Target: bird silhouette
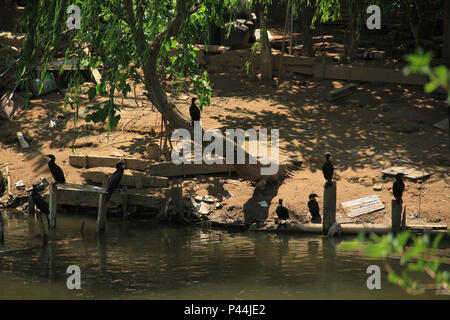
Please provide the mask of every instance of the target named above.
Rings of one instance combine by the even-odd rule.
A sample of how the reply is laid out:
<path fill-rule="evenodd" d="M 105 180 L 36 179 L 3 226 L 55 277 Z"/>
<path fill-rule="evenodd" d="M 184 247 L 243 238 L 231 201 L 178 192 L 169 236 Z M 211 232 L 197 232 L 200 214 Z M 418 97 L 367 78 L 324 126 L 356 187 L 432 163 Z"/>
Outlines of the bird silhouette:
<path fill-rule="evenodd" d="M 332 185 L 333 174 L 334 172 L 334 167 L 330 160 L 331 154 L 329 153 L 328 152 L 325 156 L 326 161 L 325 162 L 322 167 L 323 175 L 327 182 L 326 181 L 325 187 L 328 187 Z"/>
<path fill-rule="evenodd" d="M 288 218 L 289 220 L 289 211 L 287 207 L 283 206 L 283 199 L 280 198 L 279 201 L 279 203 L 276 210 L 276 213 L 279 219 L 284 221 L 285 223 Z"/>
<path fill-rule="evenodd" d="M 191 125 L 194 126 L 194 121 L 200 121 L 200 111 L 198 107 L 196 106 L 195 101 L 198 99 L 194 97 L 193 96 L 189 110 L 191 119 Z"/>
<path fill-rule="evenodd" d="M 122 162 L 118 162 L 116 165 L 116 170 L 108 180 L 107 187 L 107 194 L 105 198 L 105 203 L 107 203 L 110 199 L 114 190 L 120 185 L 120 182 L 124 172 L 124 168 L 122 166 L 125 164 Z"/>
<path fill-rule="evenodd" d="M 65 177 L 63 171 L 55 162 L 55 156 L 51 154 L 50 154 L 46 156 L 50 159 L 48 163 L 48 166 L 52 175 L 54 179 L 57 183 L 65 183 Z"/>
<path fill-rule="evenodd" d="M 33 184 L 31 195 L 32 198 L 35 205 L 38 210 L 39 208 L 40 213 L 45 213 L 47 216 L 47 220 L 48 226 L 50 226 L 49 217 L 48 218 L 49 212 L 49 205 L 39 193 L 37 190 L 37 189 L 36 185 Z"/>
<path fill-rule="evenodd" d="M 397 173 L 395 180 L 393 184 L 393 189 L 392 187 L 394 198 L 395 196 L 396 201 L 400 204 L 403 202 L 402 197 L 405 187 L 405 185 L 403 181 L 404 174 L 402 173 Z"/>
<path fill-rule="evenodd" d="M 321 223 L 321 219 L 319 205 L 316 200 L 315 198 L 319 196 L 318 195 L 313 193 L 309 195 L 309 199 L 308 206 L 311 216 L 312 216 L 311 221 L 313 223 Z"/>

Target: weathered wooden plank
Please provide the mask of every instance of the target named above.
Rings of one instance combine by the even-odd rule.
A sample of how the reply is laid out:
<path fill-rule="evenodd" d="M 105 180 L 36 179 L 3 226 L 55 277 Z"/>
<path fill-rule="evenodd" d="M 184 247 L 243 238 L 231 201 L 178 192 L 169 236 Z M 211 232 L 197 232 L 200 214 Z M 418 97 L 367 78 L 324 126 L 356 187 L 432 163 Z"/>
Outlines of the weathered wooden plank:
<path fill-rule="evenodd" d="M 166 177 L 149 176 L 145 175 L 137 174 L 132 175 L 124 174 L 121 179 L 120 184 L 122 186 L 130 186 L 138 188 L 138 189 L 150 187 L 169 187 L 169 179 Z M 84 179 L 89 182 L 98 183 L 103 183 L 108 180 L 109 175 L 103 172 L 97 171 L 89 171 L 81 173 L 81 174 Z"/>
<path fill-rule="evenodd" d="M 384 206 L 376 194 L 371 196 L 362 198 L 350 201 L 344 202 L 343 201 L 342 206 L 349 217 L 355 217 L 359 216 L 363 214 L 369 213 L 384 209 Z"/>
<path fill-rule="evenodd" d="M 329 101 L 330 102 L 343 97 L 352 93 L 356 87 L 356 84 L 352 83 L 348 84 L 343 86 L 344 87 L 334 89 L 327 92 L 326 97 L 327 101 Z"/>
<path fill-rule="evenodd" d="M 413 74 L 406 76 L 399 70 L 398 70 L 360 66 L 344 65 L 333 65 L 315 64 L 313 67 L 313 73 L 314 77 L 332 79 L 354 81 L 359 81 L 382 82 L 402 84 L 423 85 L 428 82 L 428 76 Z"/>
<path fill-rule="evenodd" d="M 118 161 L 122 161 L 125 163 L 124 168 L 133 170 L 144 171 L 153 176 L 168 177 L 172 177 L 188 175 L 210 174 L 217 173 L 235 172 L 235 169 L 233 165 L 225 164 L 193 164 L 177 165 L 171 162 L 154 163 L 153 161 L 129 158 L 122 159 L 113 157 L 91 156 L 69 155 L 69 162 L 72 166 L 79 167 L 114 167 Z"/>
<path fill-rule="evenodd" d="M 445 119 L 440 121 L 434 124 L 433 125 L 433 126 L 442 130 L 444 130 L 448 131 L 449 129 L 449 118 L 447 118 Z"/>
<path fill-rule="evenodd" d="M 403 173 L 407 179 L 414 180 L 422 179 L 422 180 L 427 178 L 433 174 L 433 172 L 429 172 L 424 170 L 418 170 L 413 168 L 409 168 L 402 166 L 394 166 L 383 170 L 382 173 L 389 176 L 395 176 L 399 173 Z"/>
<path fill-rule="evenodd" d="M 80 190 L 73 190 L 61 189 L 57 191 L 58 201 L 58 205 L 69 205 L 85 207 L 98 207 L 99 202 L 99 194 L 100 193 Z M 127 193 L 128 197 L 128 205 L 137 205 L 158 210 L 164 201 L 164 194 L 160 193 L 150 194 L 146 194 L 132 193 L 128 191 Z M 107 207 L 116 207 L 122 204 L 122 195 L 118 192 L 114 192 L 111 197 L 108 203 Z"/>

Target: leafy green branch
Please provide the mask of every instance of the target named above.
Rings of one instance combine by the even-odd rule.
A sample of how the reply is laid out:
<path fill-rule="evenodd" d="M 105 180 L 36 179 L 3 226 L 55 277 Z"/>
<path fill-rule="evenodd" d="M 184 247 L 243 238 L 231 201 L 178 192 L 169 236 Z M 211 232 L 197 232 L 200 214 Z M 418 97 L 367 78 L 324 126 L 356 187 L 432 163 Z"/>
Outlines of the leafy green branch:
<path fill-rule="evenodd" d="M 413 235 L 410 231 L 405 231 L 395 236 L 391 234 L 380 236 L 372 233 L 368 240 L 363 233 L 351 242 L 342 244 L 338 247 L 343 250 L 354 249 L 362 250 L 367 254 L 369 258 L 378 259 L 385 259 L 385 268 L 388 272 L 388 280 L 392 283 L 401 287 L 407 292 L 411 294 L 421 294 L 428 290 L 437 290 L 437 292 L 449 292 L 450 288 L 450 273 L 446 270 L 442 270 L 442 265 L 450 266 L 450 259 L 440 256 L 438 251 L 439 244 L 446 233 L 439 233 L 432 241 L 428 234 L 420 236 Z M 431 279 L 431 283 L 425 284 L 418 281 L 412 274 L 416 274 L 417 272 L 426 274 Z M 387 259 L 391 259 L 398 260 L 399 266 L 403 269 L 399 272 L 395 271 Z"/>

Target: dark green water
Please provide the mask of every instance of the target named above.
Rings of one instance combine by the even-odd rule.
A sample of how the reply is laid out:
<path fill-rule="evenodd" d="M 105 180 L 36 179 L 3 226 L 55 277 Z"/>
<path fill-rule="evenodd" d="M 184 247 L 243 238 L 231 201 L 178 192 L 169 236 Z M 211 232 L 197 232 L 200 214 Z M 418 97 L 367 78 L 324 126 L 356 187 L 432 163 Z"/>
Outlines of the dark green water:
<path fill-rule="evenodd" d="M 0 245 L 0 299 L 412 299 L 449 299 L 450 296 L 439 296 L 434 293 L 412 297 L 389 283 L 381 261 L 369 260 L 359 251 L 344 251 L 336 249 L 336 242 L 317 236 L 279 235 L 256 233 L 237 233 L 219 230 L 161 225 L 148 221 L 128 221 L 108 220 L 105 237 L 96 237 L 96 220 L 92 218 L 63 215 L 58 216 L 55 238 L 45 248 L 41 247 L 38 224 L 33 217 L 21 214 L 3 213 L 5 224 L 5 243 Z M 369 290 L 365 284 L 369 276 L 366 272 L 368 265 L 378 264 L 382 271 L 382 290 Z M 69 265 L 78 265 L 81 270 L 81 290 L 69 290 L 66 285 L 67 276 L 66 270 Z M 87 221 L 83 238 L 79 233 L 82 219 Z M 444 249 L 443 254 L 450 257 L 450 249 Z"/>

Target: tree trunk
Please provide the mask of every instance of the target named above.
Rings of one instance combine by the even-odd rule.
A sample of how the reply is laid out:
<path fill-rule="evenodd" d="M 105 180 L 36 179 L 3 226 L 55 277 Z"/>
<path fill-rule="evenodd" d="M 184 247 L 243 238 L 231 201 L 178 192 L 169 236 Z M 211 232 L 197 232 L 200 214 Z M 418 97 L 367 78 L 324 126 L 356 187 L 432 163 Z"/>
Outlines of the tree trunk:
<path fill-rule="evenodd" d="M 261 37 L 260 35 L 261 41 L 261 75 L 263 80 L 271 80 L 273 76 L 272 73 L 272 69 L 271 46 L 269 41 L 265 19 L 263 5 L 261 5 L 259 11 L 259 17 L 261 25 Z"/>
<path fill-rule="evenodd" d="M 142 67 L 144 75 L 144 84 L 146 89 L 150 94 L 150 100 L 156 108 L 165 118 L 170 124 L 171 128 L 185 129 L 190 132 L 192 138 L 194 135 L 194 129 L 191 125 L 189 119 L 185 119 L 178 109 L 176 108 L 175 104 L 170 101 L 162 87 L 156 71 L 156 63 L 159 52 L 165 38 L 169 38 L 177 34 L 186 16 L 196 11 L 196 7 L 192 7 L 190 10 L 186 10 L 185 0 L 177 0 L 176 12 L 174 17 L 169 24 L 150 44 L 146 41 L 142 26 L 143 22 L 139 17 L 134 15 L 133 5 L 131 0 L 123 0 L 132 34 L 142 62 Z M 235 167 L 240 176 L 256 182 L 261 178 L 260 167 L 260 163 L 253 165 L 248 161 L 252 156 L 245 152 L 246 160 L 245 164 L 241 165 L 237 165 L 235 160 Z M 200 5 L 202 1 L 197 1 L 197 10 Z M 224 144 L 228 139 L 223 137 Z M 211 142 L 203 142 L 205 146 Z M 236 158 L 236 144 L 234 152 Z M 136 10 L 139 16 L 139 7 Z M 186 104 L 186 108 L 190 107 Z"/>
<path fill-rule="evenodd" d="M 302 2 L 300 15 L 303 34 L 304 40 L 304 51 L 306 55 L 311 57 L 314 56 L 313 42 L 311 28 L 311 23 L 314 16 L 315 8 L 315 3 L 311 3 L 310 7 L 306 3 Z"/>
<path fill-rule="evenodd" d="M 443 17 L 444 21 L 443 26 L 443 45 L 442 54 L 443 58 L 448 59 L 450 60 L 450 1 L 448 0 L 444 0 L 444 10 Z"/>

